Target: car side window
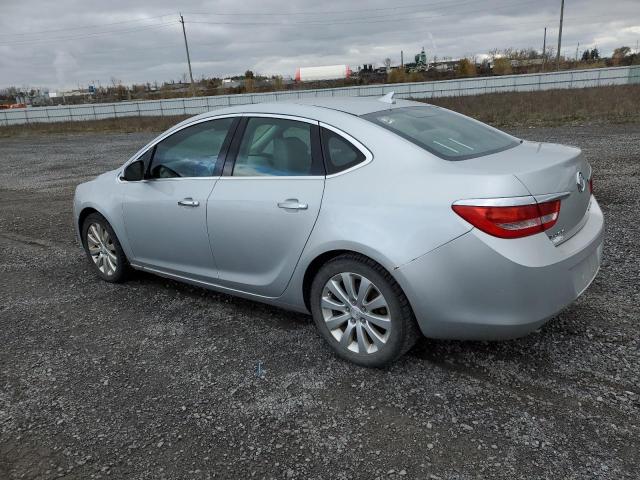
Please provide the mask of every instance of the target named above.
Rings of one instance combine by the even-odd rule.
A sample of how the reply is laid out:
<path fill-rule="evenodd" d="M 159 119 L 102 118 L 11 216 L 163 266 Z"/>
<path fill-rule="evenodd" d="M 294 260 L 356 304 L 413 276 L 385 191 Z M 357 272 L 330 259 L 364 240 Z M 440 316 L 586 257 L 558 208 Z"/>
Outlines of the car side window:
<path fill-rule="evenodd" d="M 225 118 L 200 123 L 183 129 L 167 137 L 156 145 L 149 173 L 151 178 L 202 177 L 213 176 L 218 158 L 221 152 L 226 137 L 233 122 L 234 118 Z"/>
<path fill-rule="evenodd" d="M 303 176 L 314 175 L 312 145 L 313 125 L 303 122 L 278 118 L 262 117 L 253 117 L 248 119 L 244 134 L 240 144 L 232 175 L 237 176 Z"/>
<path fill-rule="evenodd" d="M 366 159 L 365 155 L 348 140 L 329 129 L 323 128 L 321 133 L 322 139 L 322 145 L 326 166 L 327 174 L 334 174 L 348 169 L 362 162 Z"/>

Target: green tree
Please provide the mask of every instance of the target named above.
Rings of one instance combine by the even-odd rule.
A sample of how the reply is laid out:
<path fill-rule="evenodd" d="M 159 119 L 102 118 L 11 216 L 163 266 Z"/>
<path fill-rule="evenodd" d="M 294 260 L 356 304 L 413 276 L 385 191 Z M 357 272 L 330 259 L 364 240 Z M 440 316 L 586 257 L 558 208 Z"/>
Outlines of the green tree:
<path fill-rule="evenodd" d="M 254 74 L 251 70 L 247 70 L 244 75 L 246 79 L 252 79 L 254 78 Z"/>
<path fill-rule="evenodd" d="M 597 48 L 593 48 L 590 53 L 590 55 L 591 59 L 596 60 L 598 60 L 600 57 L 599 52 Z"/>

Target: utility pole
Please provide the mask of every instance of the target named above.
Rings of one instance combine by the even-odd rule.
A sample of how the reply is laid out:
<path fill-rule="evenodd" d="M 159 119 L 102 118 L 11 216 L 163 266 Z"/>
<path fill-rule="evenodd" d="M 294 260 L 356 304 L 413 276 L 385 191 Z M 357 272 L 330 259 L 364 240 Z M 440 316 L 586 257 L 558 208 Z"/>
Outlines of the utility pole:
<path fill-rule="evenodd" d="M 183 33 L 186 51 L 188 65 L 189 71 L 190 80 L 192 88 L 193 90 L 194 85 L 192 84 L 194 84 L 191 65 L 188 45 L 185 28 L 184 20 L 182 14 L 180 14 L 180 22 L 182 26 Z"/>
<path fill-rule="evenodd" d="M 401 50 L 401 67 L 403 71 L 404 69 L 403 53 L 403 50 Z"/>
<path fill-rule="evenodd" d="M 578 41 L 577 45 L 575 59 L 576 63 L 578 60 L 579 51 L 579 47 L 580 43 Z"/>
<path fill-rule="evenodd" d="M 558 45 L 556 61 L 556 68 L 559 72 L 560 66 L 561 45 L 562 35 L 563 20 L 564 6 L 564 0 L 561 0 L 561 4 L 560 21 L 559 26 Z"/>
<path fill-rule="evenodd" d="M 542 70 L 543 72 L 545 68 L 546 58 L 546 41 L 547 27 L 544 28 L 543 46 L 543 50 L 542 55 L 543 59 L 542 66 Z"/>

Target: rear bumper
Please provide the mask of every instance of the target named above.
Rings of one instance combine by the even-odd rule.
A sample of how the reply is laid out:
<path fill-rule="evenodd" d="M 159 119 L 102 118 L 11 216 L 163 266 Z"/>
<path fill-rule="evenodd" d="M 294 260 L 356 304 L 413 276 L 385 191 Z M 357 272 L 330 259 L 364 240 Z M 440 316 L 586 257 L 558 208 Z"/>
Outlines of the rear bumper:
<path fill-rule="evenodd" d="M 586 289 L 597 274 L 601 262 L 604 224 L 602 213 L 596 200 L 592 197 L 588 218 L 583 228 L 570 239 L 556 247 L 544 233 L 520 239 L 498 239 L 475 229 L 396 270 L 394 274 L 409 299 L 423 334 L 427 337 L 452 339 L 495 340 L 520 337 L 534 330 L 571 303 Z"/>

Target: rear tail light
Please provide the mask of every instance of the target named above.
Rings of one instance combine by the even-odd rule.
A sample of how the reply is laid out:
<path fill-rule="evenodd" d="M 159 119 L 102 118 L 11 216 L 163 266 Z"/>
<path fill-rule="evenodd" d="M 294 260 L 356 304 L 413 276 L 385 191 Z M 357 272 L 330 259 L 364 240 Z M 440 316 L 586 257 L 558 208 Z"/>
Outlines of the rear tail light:
<path fill-rule="evenodd" d="M 554 200 L 549 202 L 524 205 L 504 206 L 463 205 L 457 204 L 452 205 L 452 209 L 465 220 L 484 232 L 500 238 L 521 238 L 548 230 L 556 223 L 559 215 L 561 200 Z"/>

